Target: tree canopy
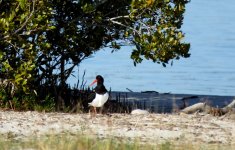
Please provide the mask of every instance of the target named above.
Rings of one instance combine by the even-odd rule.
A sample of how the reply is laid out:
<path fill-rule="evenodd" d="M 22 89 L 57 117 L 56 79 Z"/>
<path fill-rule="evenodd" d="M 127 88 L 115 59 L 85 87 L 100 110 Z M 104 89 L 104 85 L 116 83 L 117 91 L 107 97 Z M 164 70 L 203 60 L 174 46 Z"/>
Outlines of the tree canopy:
<path fill-rule="evenodd" d="M 71 74 L 75 66 L 76 66 L 85 59 L 90 57 L 97 51 L 105 47 L 110 47 L 115 50 L 120 48 L 125 45 L 130 45 L 135 46 L 131 55 L 135 65 L 146 59 L 165 65 L 172 60 L 190 56 L 189 52 L 190 44 L 183 41 L 184 33 L 180 30 L 183 22 L 185 6 L 190 0 L 68 0 L 64 1 L 60 0 L 33 0 L 29 1 L 23 0 L 0 0 L 0 71 L 1 79 L 7 79 L 12 81 L 20 88 L 27 92 L 35 86 L 42 84 L 60 84 L 64 85 L 67 79 Z"/>
<path fill-rule="evenodd" d="M 43 0 L 35 0 L 31 1 L 19 0 L 2 0 L 0 3 L 0 66 L 0 71 L 1 79 L 7 79 L 12 82 L 17 86 L 25 91 L 28 91 L 34 77 L 33 75 L 35 70 L 38 66 L 35 65 L 35 61 L 38 56 L 39 51 L 38 47 L 43 43 L 35 43 L 41 38 L 43 38 L 42 32 L 51 29 L 48 27 L 49 21 L 47 18 L 51 13 L 49 7 L 45 4 Z"/>

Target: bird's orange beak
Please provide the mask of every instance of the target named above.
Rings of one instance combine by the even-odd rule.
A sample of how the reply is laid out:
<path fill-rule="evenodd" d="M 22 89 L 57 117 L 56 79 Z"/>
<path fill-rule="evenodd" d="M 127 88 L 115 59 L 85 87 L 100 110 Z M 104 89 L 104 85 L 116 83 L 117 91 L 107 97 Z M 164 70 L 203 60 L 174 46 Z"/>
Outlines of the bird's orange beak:
<path fill-rule="evenodd" d="M 96 78 L 90 85 L 91 86 L 95 83 L 97 82 Z"/>

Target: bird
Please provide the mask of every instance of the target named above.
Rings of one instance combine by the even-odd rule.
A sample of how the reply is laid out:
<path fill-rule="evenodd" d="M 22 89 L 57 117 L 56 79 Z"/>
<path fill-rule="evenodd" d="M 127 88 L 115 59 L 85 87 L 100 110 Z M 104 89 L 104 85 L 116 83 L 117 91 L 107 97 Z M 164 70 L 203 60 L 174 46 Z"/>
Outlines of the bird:
<path fill-rule="evenodd" d="M 95 97 L 91 103 L 88 103 L 88 105 L 93 107 L 94 112 L 95 116 L 97 112 L 96 109 L 98 107 L 102 107 L 107 101 L 109 97 L 108 91 L 107 90 L 104 85 L 104 79 L 101 75 L 97 75 L 96 78 L 90 85 L 91 86 L 96 83 L 97 83 L 97 85 L 94 89 L 95 95 Z"/>

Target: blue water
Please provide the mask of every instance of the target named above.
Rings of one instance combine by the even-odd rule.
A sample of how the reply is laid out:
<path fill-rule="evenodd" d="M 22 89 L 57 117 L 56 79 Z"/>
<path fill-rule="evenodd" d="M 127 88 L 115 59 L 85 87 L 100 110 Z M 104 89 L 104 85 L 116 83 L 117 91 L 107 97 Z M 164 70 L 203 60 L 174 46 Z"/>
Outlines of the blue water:
<path fill-rule="evenodd" d="M 86 70 L 85 81 L 87 81 L 87 85 L 89 85 L 98 73 L 105 77 L 105 84 L 107 88 L 111 87 L 113 91 L 127 91 L 126 87 L 136 92 L 148 90 L 154 90 L 161 93 L 168 92 L 182 94 L 224 95 L 235 96 L 235 67 L 234 63 L 235 57 L 235 0 L 215 0 L 211 1 L 197 0 L 193 0 L 187 5 L 184 23 L 182 29 L 186 36 L 185 41 L 192 43 L 190 48 L 191 57 L 186 59 L 183 58 L 174 62 L 173 66 L 168 66 L 165 68 L 158 64 L 155 64 L 150 61 L 144 61 L 135 68 L 132 61 L 130 58 L 132 47 L 124 47 L 120 50 L 112 54 L 110 49 L 104 49 L 94 54 L 94 57 L 87 59 L 80 64 L 79 69 L 80 79 L 84 70 Z M 71 77 L 68 82 L 72 85 L 76 83 L 78 77 Z"/>

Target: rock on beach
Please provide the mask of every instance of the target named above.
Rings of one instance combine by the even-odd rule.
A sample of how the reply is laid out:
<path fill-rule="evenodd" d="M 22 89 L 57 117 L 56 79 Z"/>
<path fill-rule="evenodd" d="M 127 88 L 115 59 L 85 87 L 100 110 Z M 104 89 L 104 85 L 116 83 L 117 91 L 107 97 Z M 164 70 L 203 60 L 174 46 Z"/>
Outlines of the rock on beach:
<path fill-rule="evenodd" d="M 135 109 L 136 110 L 132 110 L 131 113 L 133 115 L 148 115 L 149 113 L 147 110 Z"/>

